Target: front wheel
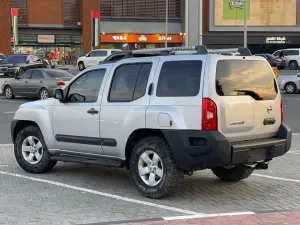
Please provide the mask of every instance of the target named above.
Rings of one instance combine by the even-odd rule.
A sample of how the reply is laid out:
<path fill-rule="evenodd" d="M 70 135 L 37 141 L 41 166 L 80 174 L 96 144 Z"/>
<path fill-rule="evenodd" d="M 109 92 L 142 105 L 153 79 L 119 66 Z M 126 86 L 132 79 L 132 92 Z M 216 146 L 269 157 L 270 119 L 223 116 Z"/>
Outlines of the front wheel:
<path fill-rule="evenodd" d="M 212 169 L 212 171 L 217 177 L 223 181 L 232 182 L 236 182 L 247 178 L 252 174 L 254 170 L 252 167 L 248 167 L 243 165 L 239 165 L 231 168 L 227 168 L 221 167 Z"/>
<path fill-rule="evenodd" d="M 295 84 L 295 83 L 290 82 L 286 84 L 284 88 L 287 94 L 295 94 L 297 92 L 297 88 Z"/>
<path fill-rule="evenodd" d="M 15 97 L 13 93 L 12 87 L 10 86 L 6 86 L 4 90 L 5 96 L 7 99 L 14 99 Z"/>
<path fill-rule="evenodd" d="M 163 138 L 159 137 L 148 137 L 139 141 L 134 148 L 131 155 L 130 160 L 130 168 L 131 174 L 136 185 L 140 193 L 145 196 L 150 198 L 157 199 L 165 197 L 171 193 L 183 178 L 184 175 L 182 171 L 179 170 L 176 164 L 169 146 Z"/>
<path fill-rule="evenodd" d="M 78 65 L 79 70 L 82 71 L 85 69 L 85 66 L 83 62 L 79 62 Z"/>
<path fill-rule="evenodd" d="M 57 162 L 50 160 L 51 156 L 47 148 L 42 134 L 40 130 L 37 126 L 27 126 L 20 131 L 17 136 L 15 140 L 14 151 L 16 159 L 21 168 L 27 172 L 36 174 L 41 173 L 45 173 L 51 170 L 55 166 Z"/>

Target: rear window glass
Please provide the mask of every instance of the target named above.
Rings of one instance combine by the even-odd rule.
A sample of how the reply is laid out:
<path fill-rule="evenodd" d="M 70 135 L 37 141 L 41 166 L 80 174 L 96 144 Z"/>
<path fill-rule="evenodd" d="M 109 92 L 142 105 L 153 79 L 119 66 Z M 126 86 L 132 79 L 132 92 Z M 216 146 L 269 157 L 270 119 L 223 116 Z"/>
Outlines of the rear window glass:
<path fill-rule="evenodd" d="M 266 62 L 255 60 L 219 60 L 217 64 L 216 77 L 216 90 L 219 96 L 233 96 L 248 95 L 252 97 L 257 100 L 274 100 L 277 95 L 277 88 L 273 71 Z"/>
<path fill-rule="evenodd" d="M 51 71 L 47 71 L 47 72 L 51 77 L 56 78 L 62 78 L 62 77 L 64 78 L 69 77 L 73 77 L 73 75 L 67 72 L 63 71 L 57 71 L 53 70 Z"/>
<path fill-rule="evenodd" d="M 202 61 L 196 60 L 192 60 L 190 61 L 175 61 L 165 62 L 162 67 L 161 70 L 158 82 L 157 91 L 156 95 L 159 97 L 176 97 L 197 96 L 200 88 L 200 81 L 202 66 Z"/>

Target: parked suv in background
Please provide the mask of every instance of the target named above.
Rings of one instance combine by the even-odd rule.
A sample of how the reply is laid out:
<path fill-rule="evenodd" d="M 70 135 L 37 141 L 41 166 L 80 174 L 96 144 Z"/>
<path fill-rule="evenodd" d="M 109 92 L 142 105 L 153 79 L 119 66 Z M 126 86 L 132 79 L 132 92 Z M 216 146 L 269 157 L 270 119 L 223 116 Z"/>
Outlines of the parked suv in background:
<path fill-rule="evenodd" d="M 285 60 L 286 60 L 285 64 L 291 69 L 293 70 L 297 70 L 299 68 L 300 62 L 300 55 L 299 53 L 300 49 L 282 49 L 274 52 L 273 54 L 275 57 L 279 57 L 280 52 L 282 51 L 284 55 Z"/>
<path fill-rule="evenodd" d="M 113 53 L 118 52 L 123 50 L 115 49 L 98 49 L 90 52 L 85 56 L 79 57 L 77 61 L 77 64 L 80 71 L 81 71 L 88 67 L 92 66 L 97 65 L 105 59 L 105 58 Z"/>
<path fill-rule="evenodd" d="M 271 67 L 264 58 L 243 54 L 245 49 L 240 49 L 241 56 L 226 56 L 218 54 L 209 54 L 205 46 L 196 46 L 196 53 L 193 49 L 189 52 L 197 54 L 172 55 L 178 48 L 165 49 L 153 57 L 126 58 L 114 63 L 99 65 L 85 70 L 72 79 L 64 88 L 55 90 L 54 98 L 20 105 L 11 124 L 11 130 L 16 160 L 23 169 L 30 173 L 44 173 L 52 169 L 58 161 L 94 164 L 120 168 L 125 167 L 129 169 L 138 190 L 145 196 L 152 198 L 161 198 L 171 193 L 184 176 L 198 170 L 211 169 L 216 176 L 225 181 L 235 182 L 249 177 L 255 169 L 267 169 L 271 159 L 284 155 L 291 147 L 291 130 L 283 122 L 283 110 L 280 92 Z"/>

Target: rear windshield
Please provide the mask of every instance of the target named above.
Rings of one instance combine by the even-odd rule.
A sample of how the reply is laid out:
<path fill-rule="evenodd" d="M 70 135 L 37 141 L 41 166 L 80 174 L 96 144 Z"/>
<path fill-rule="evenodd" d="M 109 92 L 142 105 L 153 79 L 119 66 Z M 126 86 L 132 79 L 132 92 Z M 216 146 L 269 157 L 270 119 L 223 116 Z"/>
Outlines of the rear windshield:
<path fill-rule="evenodd" d="M 255 100 L 274 100 L 276 97 L 278 92 L 273 71 L 271 69 L 267 63 L 263 61 L 253 60 L 219 60 L 217 64 L 216 77 L 216 90 L 219 96 L 234 96 L 247 95 L 252 96 Z"/>
<path fill-rule="evenodd" d="M 54 71 L 47 71 L 48 74 L 53 78 L 62 78 L 73 77 L 73 75 L 69 73 L 62 70 L 63 71 L 58 71 L 52 70 Z"/>

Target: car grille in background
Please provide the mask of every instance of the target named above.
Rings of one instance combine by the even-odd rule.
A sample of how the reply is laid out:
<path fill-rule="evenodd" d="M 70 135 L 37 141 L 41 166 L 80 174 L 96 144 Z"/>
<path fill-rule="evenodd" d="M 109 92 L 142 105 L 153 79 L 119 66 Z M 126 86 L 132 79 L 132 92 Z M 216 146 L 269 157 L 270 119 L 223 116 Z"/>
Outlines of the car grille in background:
<path fill-rule="evenodd" d="M 1 68 L 0 66 L 0 72 L 7 72 L 8 70 L 8 68 L 4 67 Z"/>

